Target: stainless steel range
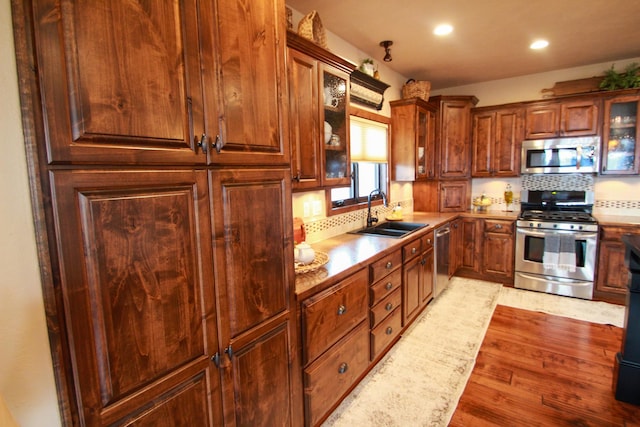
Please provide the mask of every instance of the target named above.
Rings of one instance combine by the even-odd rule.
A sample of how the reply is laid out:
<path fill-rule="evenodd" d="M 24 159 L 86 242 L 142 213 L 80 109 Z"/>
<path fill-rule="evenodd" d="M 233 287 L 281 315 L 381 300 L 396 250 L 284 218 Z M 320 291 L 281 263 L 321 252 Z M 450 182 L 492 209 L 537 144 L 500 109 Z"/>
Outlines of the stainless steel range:
<path fill-rule="evenodd" d="M 593 294 L 598 228 L 597 222 L 591 214 L 593 205 L 594 193 L 589 191 L 522 191 L 522 209 L 516 224 L 516 242 L 514 287 L 585 299 L 593 299 Z"/>

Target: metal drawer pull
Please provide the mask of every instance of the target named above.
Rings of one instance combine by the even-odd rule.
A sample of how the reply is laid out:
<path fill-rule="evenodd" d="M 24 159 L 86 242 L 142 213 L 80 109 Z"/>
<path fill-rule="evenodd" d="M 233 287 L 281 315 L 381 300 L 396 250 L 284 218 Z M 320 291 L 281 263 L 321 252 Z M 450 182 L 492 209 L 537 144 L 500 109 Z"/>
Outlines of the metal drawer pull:
<path fill-rule="evenodd" d="M 495 227 L 495 229 L 502 229 L 502 225 L 500 224 L 496 224 Z"/>
<path fill-rule="evenodd" d="M 386 304 L 385 308 L 387 311 L 391 311 L 393 308 L 393 304 L 389 302 L 389 303 Z"/>
<path fill-rule="evenodd" d="M 411 253 L 414 254 L 417 252 L 417 248 L 413 247 L 411 250 Z"/>
<path fill-rule="evenodd" d="M 337 313 L 339 316 L 344 314 L 345 312 L 346 314 L 347 309 L 344 305 L 340 305 L 337 311 Z"/>
<path fill-rule="evenodd" d="M 344 363 L 340 364 L 338 371 L 339 374 L 344 374 L 348 369 L 348 365 L 347 363 Z"/>
<path fill-rule="evenodd" d="M 388 282 L 385 287 L 386 290 L 391 290 L 393 286 L 394 285 L 390 282 Z"/>
<path fill-rule="evenodd" d="M 427 241 L 428 244 L 431 244 L 432 243 L 430 238 L 428 238 Z"/>
<path fill-rule="evenodd" d="M 393 333 L 393 329 L 392 327 L 388 327 L 385 332 L 386 332 L 387 335 L 391 335 Z"/>
<path fill-rule="evenodd" d="M 388 263 L 387 261 L 386 268 L 388 269 L 392 268 L 392 264 L 393 265 L 391 261 L 389 261 Z"/>

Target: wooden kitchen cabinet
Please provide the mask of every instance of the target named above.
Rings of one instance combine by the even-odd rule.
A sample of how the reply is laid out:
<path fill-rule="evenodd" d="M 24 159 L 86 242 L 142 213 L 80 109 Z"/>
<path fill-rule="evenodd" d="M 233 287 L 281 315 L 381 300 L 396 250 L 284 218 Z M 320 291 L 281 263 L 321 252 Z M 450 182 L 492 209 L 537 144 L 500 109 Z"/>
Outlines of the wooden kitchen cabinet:
<path fill-rule="evenodd" d="M 305 397 L 305 424 L 311 426 L 318 425 L 359 378 L 369 365 L 369 337 L 368 306 L 369 274 L 365 267 L 322 292 L 304 300 L 301 305 L 301 312 L 305 366 L 304 371 Z"/>
<path fill-rule="evenodd" d="M 428 99 L 436 108 L 436 144 L 439 154 L 439 161 L 437 165 L 439 179 L 449 178 L 454 179 L 469 178 L 470 174 L 471 157 L 471 109 L 479 100 L 472 96 L 437 96 Z"/>
<path fill-rule="evenodd" d="M 284 36 L 284 26 L 280 24 L 283 5 L 279 2 L 260 2 L 247 9 L 239 2 L 233 0 L 199 3 L 189 0 L 179 8 L 172 2 L 158 2 L 146 9 L 129 2 L 109 3 L 108 7 L 98 7 L 89 3 L 61 9 L 53 0 L 33 0 L 33 15 L 43 116 L 43 142 L 47 148 L 46 162 L 52 164 L 188 164 L 221 163 L 249 164 L 290 162 L 285 132 L 284 46 L 277 41 Z M 263 29 L 261 43 L 253 43 L 256 29 Z M 254 66 L 260 73 L 251 72 Z"/>
<path fill-rule="evenodd" d="M 453 232 L 459 236 L 452 243 L 452 250 L 458 251 L 455 274 L 464 277 L 503 283 L 508 285 L 513 283 L 514 252 L 515 248 L 514 220 L 487 219 L 470 217 L 463 217 L 453 223 Z"/>
<path fill-rule="evenodd" d="M 373 361 L 380 357 L 400 336 L 402 328 L 402 283 L 401 254 L 398 250 L 378 261 L 370 266 L 370 325 L 371 331 L 370 338 L 371 342 L 370 353 L 370 359 Z"/>
<path fill-rule="evenodd" d="M 482 274 L 493 281 L 496 281 L 512 285 L 514 277 L 514 252 L 515 246 L 514 225 L 514 221 L 486 219 L 483 222 L 482 253 L 483 257 L 482 268 Z"/>
<path fill-rule="evenodd" d="M 436 118 L 435 113 L 436 109 L 435 105 L 418 98 L 390 101 L 392 134 L 391 145 L 391 165 L 392 181 L 412 181 L 436 178 L 436 151 L 435 140 Z"/>
<path fill-rule="evenodd" d="M 530 103 L 526 108 L 525 139 L 541 139 L 559 137 L 597 135 L 599 127 L 599 115 L 601 103 L 600 99 L 594 98 L 569 100 Z"/>
<path fill-rule="evenodd" d="M 209 2 L 151 2 L 140 8 L 138 3 L 78 4 L 66 8 L 51 0 L 14 1 L 16 49 L 27 148 L 39 242 L 39 261 L 50 274 L 43 275 L 43 289 L 63 425 L 300 425 L 302 421 L 302 376 L 295 305 L 288 128 L 286 105 L 284 1 L 279 0 L 250 3 L 228 0 Z"/>
<path fill-rule="evenodd" d="M 468 178 L 463 180 L 451 180 L 417 181 L 413 183 L 414 209 L 418 211 L 431 212 L 462 212 L 468 210 L 470 207 L 471 182 Z"/>
<path fill-rule="evenodd" d="M 624 304 L 626 299 L 627 290 L 629 282 L 629 271 L 625 264 L 625 246 L 621 239 L 624 234 L 636 234 L 640 233 L 640 226 L 606 225 L 599 225 L 598 257 L 594 293 L 594 298 L 618 304 Z"/>
<path fill-rule="evenodd" d="M 524 109 L 520 107 L 514 108 L 484 108 L 472 110 L 472 165 L 471 176 L 476 177 L 516 177 L 520 175 L 521 152 L 522 142 L 524 138 Z"/>
<path fill-rule="evenodd" d="M 350 175 L 349 130 L 349 74 L 356 68 L 354 64 L 320 47 L 316 44 L 291 32 L 287 32 L 287 40 L 289 96 L 289 105 L 291 152 L 291 165 L 294 190 L 306 190 L 328 186 L 349 185 L 351 181 Z"/>
<path fill-rule="evenodd" d="M 613 175 L 634 175 L 640 172 L 640 150 L 638 146 L 638 141 L 640 137 L 640 128 L 638 124 L 640 120 L 640 95 L 627 94 L 604 100 L 604 118 L 602 140 L 602 156 L 601 173 Z"/>
<path fill-rule="evenodd" d="M 434 264 L 434 253 L 433 249 L 434 239 L 434 233 L 431 231 L 426 235 L 403 246 L 403 325 L 407 326 L 421 313 L 433 296 Z"/>

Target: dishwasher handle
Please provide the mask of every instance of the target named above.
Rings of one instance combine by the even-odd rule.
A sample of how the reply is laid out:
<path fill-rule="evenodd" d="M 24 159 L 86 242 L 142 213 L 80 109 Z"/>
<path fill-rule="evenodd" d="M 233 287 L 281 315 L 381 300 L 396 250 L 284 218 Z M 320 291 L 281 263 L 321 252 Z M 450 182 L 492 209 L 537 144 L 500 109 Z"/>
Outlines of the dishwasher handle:
<path fill-rule="evenodd" d="M 451 227 L 447 226 L 446 227 L 438 229 L 436 232 L 436 237 L 440 237 L 450 233 L 450 228 Z"/>

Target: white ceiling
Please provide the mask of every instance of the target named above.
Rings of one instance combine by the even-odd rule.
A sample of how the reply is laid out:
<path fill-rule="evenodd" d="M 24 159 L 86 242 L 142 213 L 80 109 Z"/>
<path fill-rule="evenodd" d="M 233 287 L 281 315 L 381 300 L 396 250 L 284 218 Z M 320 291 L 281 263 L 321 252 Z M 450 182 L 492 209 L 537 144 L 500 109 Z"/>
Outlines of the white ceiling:
<path fill-rule="evenodd" d="M 377 62 L 382 62 L 385 50 L 378 44 L 383 40 L 393 40 L 391 51 L 393 59 L 388 66 L 402 75 L 420 80 L 430 80 L 433 89 L 437 89 L 580 66 L 640 57 L 640 0 L 354 0 L 286 0 L 286 5 L 304 14 L 316 9 L 325 28 L 369 55 Z M 448 38 L 438 38 L 431 33 L 435 25 L 446 21 L 454 26 L 454 31 Z M 551 43 L 545 51 L 532 51 L 528 46 L 535 38 L 545 38 Z"/>

